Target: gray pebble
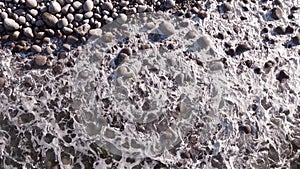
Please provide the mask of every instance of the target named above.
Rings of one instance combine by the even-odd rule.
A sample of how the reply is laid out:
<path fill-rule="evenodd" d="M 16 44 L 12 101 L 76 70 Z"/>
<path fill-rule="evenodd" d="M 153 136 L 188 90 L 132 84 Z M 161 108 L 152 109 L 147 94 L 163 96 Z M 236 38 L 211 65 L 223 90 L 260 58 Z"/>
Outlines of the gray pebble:
<path fill-rule="evenodd" d="M 147 5 L 138 5 L 138 12 L 143 12 L 147 10 Z"/>
<path fill-rule="evenodd" d="M 89 24 L 85 24 L 75 29 L 75 32 L 80 35 L 83 36 L 87 34 L 90 29 L 91 28 Z"/>
<path fill-rule="evenodd" d="M 94 13 L 90 11 L 91 12 L 87 12 L 84 14 L 84 18 L 91 18 L 92 17 Z"/>
<path fill-rule="evenodd" d="M 197 41 L 197 42 L 200 48 L 200 50 L 206 48 L 210 47 L 211 44 L 210 41 L 209 37 L 205 36 L 200 37 Z"/>
<path fill-rule="evenodd" d="M 72 14 L 68 14 L 67 17 L 68 21 L 71 22 L 74 20 L 74 16 Z"/>
<path fill-rule="evenodd" d="M 45 34 L 45 32 L 39 32 L 35 34 L 37 39 L 43 39 L 43 38 Z"/>
<path fill-rule="evenodd" d="M 68 24 L 68 20 L 65 18 L 63 18 L 59 20 L 58 23 L 58 27 L 61 28 L 66 27 Z"/>
<path fill-rule="evenodd" d="M 71 44 L 77 43 L 79 40 L 78 38 L 72 35 L 69 35 L 67 38 L 67 42 Z"/>
<path fill-rule="evenodd" d="M 23 16 L 27 13 L 22 9 L 18 9 L 14 11 L 14 13 L 20 16 Z"/>
<path fill-rule="evenodd" d="M 9 18 L 5 18 L 3 22 L 4 24 L 5 29 L 11 31 L 19 29 L 19 25 L 16 21 L 15 23 L 15 20 Z"/>
<path fill-rule="evenodd" d="M 73 5 L 72 5 L 75 9 L 79 9 L 82 8 L 82 3 L 78 1 L 73 2 Z"/>
<path fill-rule="evenodd" d="M 164 5 L 166 8 L 170 8 L 175 7 L 176 4 L 174 0 L 166 0 Z"/>
<path fill-rule="evenodd" d="M 165 21 L 164 21 L 160 23 L 159 26 L 159 30 L 165 35 L 169 36 L 175 33 L 175 29 L 173 25 L 169 22 Z"/>
<path fill-rule="evenodd" d="M 65 0 L 65 2 L 69 4 L 73 2 L 73 0 Z"/>
<path fill-rule="evenodd" d="M 282 10 L 280 8 L 276 7 L 271 10 L 272 16 L 275 20 L 278 20 L 282 18 Z"/>
<path fill-rule="evenodd" d="M 39 53 L 43 50 L 42 49 L 40 46 L 36 45 L 32 45 L 31 50 L 33 51 L 31 52 Z"/>
<path fill-rule="evenodd" d="M 77 15 L 76 13 L 74 17 L 75 21 L 81 22 L 79 21 L 82 21 L 83 18 L 83 14 L 77 13 Z"/>
<path fill-rule="evenodd" d="M 47 12 L 45 12 L 42 17 L 44 22 L 50 27 L 55 27 L 57 22 L 58 22 L 58 21 L 57 17 Z"/>
<path fill-rule="evenodd" d="M 61 11 L 63 14 L 67 14 L 71 5 L 70 4 L 66 4 L 67 5 L 63 6 L 63 9 L 62 7 Z"/>
<path fill-rule="evenodd" d="M 104 2 L 102 5 L 101 9 L 102 7 L 102 9 L 110 11 L 113 10 L 113 4 L 110 2 Z"/>
<path fill-rule="evenodd" d="M 102 34 L 102 30 L 99 28 L 95 29 L 91 29 L 89 32 L 89 35 L 92 36 L 100 37 Z"/>
<path fill-rule="evenodd" d="M 188 39 L 192 39 L 196 37 L 196 32 L 192 30 L 190 30 L 186 35 L 186 36 Z"/>
<path fill-rule="evenodd" d="M 49 12 L 53 14 L 58 13 L 61 11 L 61 7 L 59 3 L 56 1 L 51 1 L 49 7 Z"/>
<path fill-rule="evenodd" d="M 18 19 L 19 23 L 21 24 L 25 24 L 26 22 L 26 18 L 24 16 L 20 16 Z"/>
<path fill-rule="evenodd" d="M 31 9 L 30 11 L 29 9 L 29 13 L 33 16 L 34 16 L 34 17 L 38 15 L 38 10 L 34 9 Z"/>
<path fill-rule="evenodd" d="M 35 24 L 36 26 L 40 27 L 44 26 L 44 22 L 41 20 L 37 20 Z"/>
<path fill-rule="evenodd" d="M 24 34 L 26 37 L 33 38 L 34 36 L 32 29 L 29 27 L 27 27 L 23 29 L 24 33 Z"/>
<path fill-rule="evenodd" d="M 136 0 L 137 3 L 143 5 L 144 4 L 144 0 Z"/>
<path fill-rule="evenodd" d="M 37 7 L 37 1 L 35 0 L 26 0 L 26 6 L 29 8 L 33 8 Z"/>
<path fill-rule="evenodd" d="M 73 29 L 72 29 L 68 27 L 63 27 L 63 32 L 68 35 L 69 34 L 73 33 Z"/>
<path fill-rule="evenodd" d="M 84 3 L 83 8 L 85 12 L 87 12 L 92 10 L 94 6 L 93 1 L 92 0 L 88 0 Z"/>
<path fill-rule="evenodd" d="M 8 18 L 8 14 L 5 12 L 1 12 L 1 18 L 3 19 Z"/>

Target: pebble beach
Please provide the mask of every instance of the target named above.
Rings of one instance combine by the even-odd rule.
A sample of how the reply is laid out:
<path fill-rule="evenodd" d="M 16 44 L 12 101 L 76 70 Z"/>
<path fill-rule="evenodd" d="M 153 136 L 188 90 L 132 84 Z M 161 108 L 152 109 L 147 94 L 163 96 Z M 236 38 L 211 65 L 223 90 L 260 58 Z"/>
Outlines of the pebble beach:
<path fill-rule="evenodd" d="M 170 0 L 2 0 L 0 7 L 0 169 L 20 168 L 73 169 L 158 169 L 215 168 L 219 169 L 258 168 L 285 168 L 296 169 L 300 168 L 300 76 L 300 0 L 258 0 L 202 0 L 198 1 Z"/>

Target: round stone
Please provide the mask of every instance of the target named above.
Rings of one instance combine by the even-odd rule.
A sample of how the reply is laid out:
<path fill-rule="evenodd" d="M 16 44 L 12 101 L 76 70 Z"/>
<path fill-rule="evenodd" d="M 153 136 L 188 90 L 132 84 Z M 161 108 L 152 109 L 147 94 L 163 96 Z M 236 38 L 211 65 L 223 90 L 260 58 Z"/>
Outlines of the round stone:
<path fill-rule="evenodd" d="M 26 0 L 26 6 L 29 8 L 34 8 L 38 6 L 36 5 L 38 5 L 36 0 Z"/>
<path fill-rule="evenodd" d="M 79 21 L 78 22 L 82 21 L 83 17 L 83 14 L 78 14 L 80 13 L 74 15 L 76 16 L 74 17 L 75 21 Z"/>
<path fill-rule="evenodd" d="M 109 11 L 113 10 L 113 4 L 110 2 L 104 2 L 102 5 L 102 9 Z"/>
<path fill-rule="evenodd" d="M 36 53 L 40 53 L 42 50 L 42 48 L 40 46 L 36 45 L 32 45 L 31 50 Z"/>
<path fill-rule="evenodd" d="M 162 33 L 165 35 L 170 36 L 175 33 L 175 29 L 173 25 L 169 22 L 165 21 L 161 22 L 159 25 L 159 29 L 161 32 Z"/>
<path fill-rule="evenodd" d="M 277 20 L 281 19 L 283 14 L 282 15 L 282 10 L 279 8 L 276 7 L 271 10 L 272 16 L 275 20 Z"/>
<path fill-rule="evenodd" d="M 29 27 L 27 27 L 23 29 L 24 33 L 24 34 L 26 37 L 33 38 L 34 36 L 32 29 Z"/>
<path fill-rule="evenodd" d="M 79 9 L 82 8 L 82 3 L 78 1 L 74 1 L 76 2 L 73 2 L 73 6 L 75 9 Z"/>
<path fill-rule="evenodd" d="M 94 6 L 94 5 L 92 0 L 88 0 L 84 3 L 83 7 L 84 11 L 86 11 L 87 12 L 92 10 Z"/>
<path fill-rule="evenodd" d="M 37 55 L 34 59 L 35 64 L 38 66 L 44 66 L 47 62 L 47 57 L 42 55 Z"/>
<path fill-rule="evenodd" d="M 49 8 L 49 12 L 53 14 L 58 13 L 61 11 L 61 7 L 59 3 L 57 1 L 54 1 L 50 2 Z"/>
<path fill-rule="evenodd" d="M 0 86 L 1 88 L 4 87 L 5 83 L 5 78 L 1 77 L 0 78 Z"/>
<path fill-rule="evenodd" d="M 55 27 L 57 22 L 58 22 L 58 20 L 56 16 L 51 14 L 47 12 L 45 12 L 42 17 L 44 22 L 50 27 Z"/>
<path fill-rule="evenodd" d="M 63 18 L 59 20 L 58 23 L 58 27 L 61 28 L 66 27 L 68 24 L 68 20 L 65 18 Z"/>
<path fill-rule="evenodd" d="M 15 23 L 15 20 L 9 18 L 5 18 L 3 22 L 4 22 L 4 25 L 5 29 L 10 30 L 8 31 L 13 31 L 19 29 L 19 25 L 16 21 Z"/>
<path fill-rule="evenodd" d="M 176 4 L 174 0 L 166 0 L 164 5 L 166 8 L 170 8 L 175 7 Z"/>

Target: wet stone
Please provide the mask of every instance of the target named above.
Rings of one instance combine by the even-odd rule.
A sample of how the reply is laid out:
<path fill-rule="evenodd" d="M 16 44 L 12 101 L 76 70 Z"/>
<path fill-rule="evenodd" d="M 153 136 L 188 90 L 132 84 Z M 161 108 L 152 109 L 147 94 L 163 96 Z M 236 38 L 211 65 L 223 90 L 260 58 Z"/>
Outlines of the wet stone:
<path fill-rule="evenodd" d="M 243 54 L 242 53 L 247 51 L 251 49 L 251 46 L 247 43 L 240 43 L 242 44 L 238 44 L 235 51 L 237 55 Z"/>
<path fill-rule="evenodd" d="M 276 76 L 276 78 L 280 83 L 284 82 L 289 79 L 289 75 L 288 74 L 285 70 L 281 70 Z"/>
<path fill-rule="evenodd" d="M 271 10 L 271 14 L 273 19 L 278 20 L 282 18 L 282 10 L 280 8 L 276 7 Z"/>
<path fill-rule="evenodd" d="M 45 65 L 47 61 L 47 57 L 42 55 L 37 55 L 36 57 L 35 55 L 34 61 L 37 66 L 44 66 Z"/>
<path fill-rule="evenodd" d="M 4 87 L 5 83 L 5 78 L 1 77 L 0 78 L 0 88 Z"/>
<path fill-rule="evenodd" d="M 285 33 L 285 28 L 281 26 L 277 26 L 274 30 L 274 32 L 280 35 L 286 34 Z"/>

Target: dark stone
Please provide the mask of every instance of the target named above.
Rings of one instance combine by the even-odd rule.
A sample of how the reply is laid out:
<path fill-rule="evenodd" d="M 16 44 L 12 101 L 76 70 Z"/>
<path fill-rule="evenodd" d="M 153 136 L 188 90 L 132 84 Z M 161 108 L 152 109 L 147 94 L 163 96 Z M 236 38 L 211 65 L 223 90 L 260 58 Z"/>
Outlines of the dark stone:
<path fill-rule="evenodd" d="M 294 28 L 289 25 L 288 25 L 285 30 L 285 33 L 288 34 L 292 34 L 294 32 Z"/>
<path fill-rule="evenodd" d="M 246 60 L 245 63 L 245 64 L 249 69 L 252 65 L 254 63 L 250 60 Z"/>
<path fill-rule="evenodd" d="M 296 45 L 300 45 L 300 34 L 299 32 L 296 36 L 292 37 L 292 42 Z"/>
<path fill-rule="evenodd" d="M 128 58 L 128 55 L 124 53 L 122 53 L 118 54 L 118 55 L 114 60 L 114 62 L 117 68 L 119 65 L 120 65 L 125 62 L 126 58 Z"/>
<path fill-rule="evenodd" d="M 243 54 L 242 53 L 247 51 L 251 49 L 251 46 L 247 43 L 240 43 L 242 44 L 237 44 L 239 45 L 235 48 L 237 49 L 235 50 L 237 55 Z"/>
<path fill-rule="evenodd" d="M 254 73 L 259 74 L 263 73 L 262 72 L 260 68 L 256 67 L 255 69 L 254 67 Z"/>
<path fill-rule="evenodd" d="M 240 127 L 239 125 L 239 130 L 240 132 L 244 132 L 246 134 L 250 134 L 252 129 L 251 128 L 249 125 L 241 125 Z"/>
<path fill-rule="evenodd" d="M 286 34 L 285 33 L 285 28 L 284 28 L 281 26 L 276 26 L 278 27 L 274 28 L 274 32 L 280 35 Z"/>
<path fill-rule="evenodd" d="M 282 10 L 280 8 L 276 7 L 271 10 L 272 18 L 276 20 L 278 20 L 282 18 Z"/>
<path fill-rule="evenodd" d="M 280 84 L 281 83 L 287 80 L 288 78 L 289 80 L 289 75 L 288 74 L 285 70 L 281 70 L 276 76 L 276 78 L 279 82 L 280 80 Z"/>

